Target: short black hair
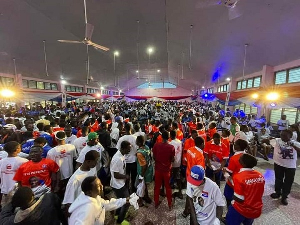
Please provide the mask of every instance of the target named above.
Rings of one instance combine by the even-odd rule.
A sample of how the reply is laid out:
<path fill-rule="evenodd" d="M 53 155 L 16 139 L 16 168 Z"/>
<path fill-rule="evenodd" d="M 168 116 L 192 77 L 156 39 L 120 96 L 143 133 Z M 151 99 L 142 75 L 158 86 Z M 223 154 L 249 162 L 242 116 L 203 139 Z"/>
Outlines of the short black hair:
<path fill-rule="evenodd" d="M 290 130 L 283 130 L 280 132 L 284 133 L 288 133 L 287 134 L 291 139 L 293 135 L 293 132 Z"/>
<path fill-rule="evenodd" d="M 62 140 L 66 138 L 66 135 L 64 131 L 58 131 L 55 136 L 57 138 L 55 139 Z"/>
<path fill-rule="evenodd" d="M 230 134 L 230 130 L 225 128 L 225 129 L 222 130 L 222 132 L 223 132 L 227 135 L 225 136 L 230 136 L 231 132 Z"/>
<path fill-rule="evenodd" d="M 88 133 L 89 131 L 89 127 L 85 126 L 83 126 L 82 129 L 82 133 Z"/>
<path fill-rule="evenodd" d="M 98 151 L 94 150 L 91 150 L 85 154 L 85 161 L 88 160 L 95 160 L 100 157 L 100 153 Z"/>
<path fill-rule="evenodd" d="M 50 125 L 46 125 L 45 124 L 44 129 L 45 132 L 49 131 L 52 126 Z"/>
<path fill-rule="evenodd" d="M 170 136 L 173 141 L 176 137 L 176 133 L 177 134 L 175 130 L 171 130 L 170 132 Z"/>
<path fill-rule="evenodd" d="M 12 198 L 12 200 L 11 202 L 13 207 L 21 207 L 29 204 L 32 199 L 32 198 L 34 195 L 31 189 L 32 188 L 26 187 L 22 187 L 18 188 Z"/>
<path fill-rule="evenodd" d="M 220 139 L 221 137 L 219 133 L 214 133 L 212 138 L 214 139 L 215 138 Z"/>
<path fill-rule="evenodd" d="M 197 136 L 194 140 L 196 146 L 199 146 L 205 143 L 203 138 L 201 136 Z"/>
<path fill-rule="evenodd" d="M 198 136 L 198 134 L 197 130 L 194 130 L 194 128 L 191 132 L 191 134 L 197 134 Z"/>
<path fill-rule="evenodd" d="M 39 123 L 38 122 L 37 127 L 39 130 L 39 131 L 43 131 L 44 129 L 44 123 Z"/>
<path fill-rule="evenodd" d="M 176 129 L 178 129 L 178 123 L 176 122 L 172 122 L 172 126 Z"/>
<path fill-rule="evenodd" d="M 11 141 L 7 142 L 4 146 L 4 150 L 9 154 L 16 152 L 17 149 L 20 144 L 18 142 L 14 141 Z"/>
<path fill-rule="evenodd" d="M 167 131 L 163 131 L 162 133 L 162 137 L 164 140 L 168 140 L 170 136 L 169 132 Z"/>
<path fill-rule="evenodd" d="M 247 153 L 243 153 L 245 154 L 241 155 L 240 159 L 243 163 L 245 168 L 252 168 L 256 166 L 257 164 L 257 159 L 253 156 Z"/>
<path fill-rule="evenodd" d="M 85 194 L 93 189 L 93 185 L 92 183 L 98 178 L 95 176 L 89 176 L 87 177 L 83 180 L 81 185 L 81 189 Z"/>
<path fill-rule="evenodd" d="M 127 147 L 131 145 L 130 142 L 126 141 L 122 141 L 121 144 L 120 148 L 122 149 L 126 149 Z"/>
<path fill-rule="evenodd" d="M 134 129 L 137 133 L 140 129 L 140 124 L 138 123 L 137 122 L 134 126 Z"/>
<path fill-rule="evenodd" d="M 126 131 L 130 131 L 131 129 L 131 125 L 128 123 L 126 123 L 124 127 Z"/>
<path fill-rule="evenodd" d="M 43 137 L 39 137 L 35 139 L 34 142 L 36 144 L 46 144 L 47 142 L 47 140 Z"/>
<path fill-rule="evenodd" d="M 142 135 L 138 136 L 137 137 L 136 142 L 139 143 L 145 144 L 145 137 Z"/>
<path fill-rule="evenodd" d="M 241 151 L 246 150 L 248 147 L 248 142 L 244 140 L 240 139 L 239 139 L 235 141 L 235 145 L 236 143 L 239 147 L 240 146 Z"/>

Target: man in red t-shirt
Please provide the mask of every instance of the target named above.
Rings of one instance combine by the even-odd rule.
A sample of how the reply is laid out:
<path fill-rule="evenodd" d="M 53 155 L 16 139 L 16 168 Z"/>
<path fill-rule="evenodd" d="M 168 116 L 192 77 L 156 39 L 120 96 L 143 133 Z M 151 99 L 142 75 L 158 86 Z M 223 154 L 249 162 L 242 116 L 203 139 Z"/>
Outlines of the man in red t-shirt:
<path fill-rule="evenodd" d="M 169 136 L 169 132 L 163 130 L 162 134 L 163 142 L 161 143 L 156 143 L 153 148 L 153 157 L 155 161 L 155 178 L 154 197 L 155 207 L 157 208 L 159 205 L 159 196 L 160 190 L 162 183 L 164 183 L 166 190 L 166 194 L 168 202 L 169 209 L 172 209 L 172 191 L 170 185 L 170 177 L 171 173 L 172 163 L 174 160 L 175 154 L 175 150 L 174 146 L 168 143 Z"/>
<path fill-rule="evenodd" d="M 234 154 L 229 160 L 228 166 L 224 171 L 224 175 L 227 179 L 226 184 L 224 190 L 224 195 L 226 199 L 227 205 L 228 208 L 231 204 L 234 192 L 233 189 L 234 184 L 233 183 L 233 179 L 234 175 L 238 173 L 242 167 L 242 166 L 239 161 L 241 156 L 244 154 L 248 147 L 248 142 L 244 140 L 240 139 L 238 139 L 234 144 Z"/>
<path fill-rule="evenodd" d="M 172 125 L 172 129 L 176 131 L 176 138 L 181 141 L 183 140 L 183 133 L 178 127 L 178 123 L 177 122 L 173 122 Z"/>
<path fill-rule="evenodd" d="M 31 160 L 27 162 L 20 166 L 15 175 L 13 179 L 18 182 L 19 186 L 28 186 L 30 187 L 29 179 L 32 177 L 36 177 L 43 183 L 47 186 L 52 188 L 53 191 L 57 192 L 59 189 L 59 184 L 60 178 L 59 167 L 54 161 L 50 159 L 42 158 L 43 148 L 39 146 L 33 146 L 30 151 L 30 152 L 29 156 Z"/>
<path fill-rule="evenodd" d="M 221 137 L 219 133 L 215 133 L 213 136 L 213 139 L 206 143 L 204 150 L 204 153 L 206 161 L 206 167 L 207 165 L 206 172 L 206 176 L 210 178 L 216 182 L 219 187 L 220 185 L 220 181 L 222 173 L 222 170 L 226 163 L 228 158 L 229 158 L 229 150 L 227 146 L 223 143 L 221 141 Z"/>
<path fill-rule="evenodd" d="M 240 162 L 243 168 L 233 177 L 234 187 L 234 193 L 232 206 L 229 207 L 226 217 L 226 221 L 227 225 L 248 224 L 252 224 L 255 218 L 258 218 L 261 214 L 263 205 L 262 198 L 264 191 L 265 180 L 262 174 L 252 168 L 258 164 L 256 158 L 249 154 L 244 153 L 240 158 Z"/>
<path fill-rule="evenodd" d="M 190 148 L 195 146 L 195 144 L 194 140 L 198 135 L 198 134 L 196 130 L 192 130 L 191 135 L 191 137 L 186 139 L 184 143 L 182 157 L 182 165 L 185 166 L 187 165 L 186 154 L 188 149 L 190 149 Z"/>

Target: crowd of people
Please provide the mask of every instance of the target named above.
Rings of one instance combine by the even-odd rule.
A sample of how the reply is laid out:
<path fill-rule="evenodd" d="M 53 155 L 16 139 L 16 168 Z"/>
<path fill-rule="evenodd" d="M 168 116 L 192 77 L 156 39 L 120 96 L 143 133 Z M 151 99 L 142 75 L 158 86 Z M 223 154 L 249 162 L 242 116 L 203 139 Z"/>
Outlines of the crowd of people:
<path fill-rule="evenodd" d="M 133 102 L 117 101 L 119 102 L 83 103 L 70 103 L 65 107 L 51 105 L 44 107 L 34 104 L 29 108 L 10 108 L 1 111 L 0 121 L 1 149 L 0 153 L 1 205 L 0 224 L 8 225 L 13 224 L 104 224 L 106 211 L 114 211 L 114 218 L 117 224 L 131 224 L 127 220 L 129 207 L 139 208 L 153 203 L 156 209 L 160 208 L 161 200 L 166 196 L 169 210 L 173 210 L 174 198 L 184 199 L 183 189 L 186 189 L 186 203 L 182 207 L 182 217 L 190 217 L 190 224 L 218 225 L 220 221 L 229 225 L 250 224 L 261 215 L 263 204 L 262 200 L 265 182 L 263 175 L 254 168 L 257 164 L 257 156 L 267 160 L 273 157 L 275 176 L 275 191 L 271 194 L 271 198 L 281 198 L 282 205 L 288 205 L 288 198 L 294 179 L 296 168 L 297 153 L 300 149 L 298 124 L 290 125 L 284 114 L 277 124 L 278 129 L 274 129 L 267 121 L 265 116 L 247 115 L 241 110 L 223 110 L 218 106 L 196 102 L 152 101 L 141 101 Z M 150 183 L 154 183 L 153 198 L 149 193 Z M 224 193 L 220 190 L 221 181 L 225 181 Z M 226 217 L 222 212 L 227 207 Z"/>

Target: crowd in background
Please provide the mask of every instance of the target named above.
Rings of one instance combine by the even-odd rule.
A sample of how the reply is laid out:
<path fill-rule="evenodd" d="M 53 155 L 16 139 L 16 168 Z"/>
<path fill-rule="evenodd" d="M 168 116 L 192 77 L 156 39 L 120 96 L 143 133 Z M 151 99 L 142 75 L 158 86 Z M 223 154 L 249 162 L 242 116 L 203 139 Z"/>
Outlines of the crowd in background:
<path fill-rule="evenodd" d="M 31 108 L 9 108 L 1 111 L 1 146 L 0 157 L 1 201 L 2 210 L 0 218 L 1 224 L 104 224 L 106 211 L 115 211 L 116 224 L 130 224 L 126 219 L 128 210 L 131 204 L 135 209 L 154 202 L 155 209 L 159 208 L 162 197 L 166 196 L 170 211 L 174 203 L 173 198 L 184 198 L 183 189 L 186 189 L 186 204 L 182 206 L 182 217 L 190 216 L 191 224 L 220 224 L 220 221 L 227 224 L 252 224 L 254 219 L 261 215 L 263 203 L 262 198 L 265 183 L 263 175 L 254 169 L 257 164 L 257 156 L 267 160 L 273 157 L 275 176 L 275 191 L 270 197 L 281 198 L 282 205 L 288 205 L 287 199 L 295 176 L 297 153 L 300 149 L 298 124 L 290 124 L 284 114 L 275 127 L 270 125 L 264 115 L 259 118 L 255 115 L 247 115 L 241 110 L 223 110 L 218 106 L 196 102 L 154 101 L 131 102 L 119 101 L 117 102 L 85 103 L 78 104 L 70 103 L 65 107 L 51 105 L 44 107 L 34 103 Z M 154 181 L 154 196 L 149 195 L 149 185 Z M 226 182 L 223 194 L 220 188 L 222 180 Z M 227 207 L 227 215 L 223 217 L 223 207 Z M 116 198 L 109 197 L 112 192 Z"/>

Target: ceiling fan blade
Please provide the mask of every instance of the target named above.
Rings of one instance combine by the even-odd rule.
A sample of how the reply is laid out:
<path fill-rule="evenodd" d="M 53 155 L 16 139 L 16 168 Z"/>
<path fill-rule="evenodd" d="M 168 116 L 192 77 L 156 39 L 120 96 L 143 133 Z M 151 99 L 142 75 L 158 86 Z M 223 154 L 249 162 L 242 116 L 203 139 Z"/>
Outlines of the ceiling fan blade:
<path fill-rule="evenodd" d="M 104 51 L 108 51 L 109 49 L 109 48 L 102 46 L 92 42 L 93 41 L 88 41 L 87 44 L 94 47 L 94 48 L 103 50 Z"/>
<path fill-rule="evenodd" d="M 196 4 L 196 8 L 200 9 L 202 8 L 206 8 L 211 6 L 220 5 L 222 4 L 222 0 L 198 0 L 200 1 Z"/>
<path fill-rule="evenodd" d="M 85 37 L 87 40 L 91 40 L 92 34 L 93 34 L 94 26 L 92 24 L 86 23 Z"/>
<path fill-rule="evenodd" d="M 228 10 L 229 16 L 229 20 L 232 20 L 241 16 L 242 14 L 239 7 L 235 5 L 235 6 L 228 9 L 229 11 Z"/>
<path fill-rule="evenodd" d="M 57 40 L 58 42 L 65 43 L 79 44 L 83 43 L 81 42 L 83 41 L 79 41 L 67 40 Z"/>

